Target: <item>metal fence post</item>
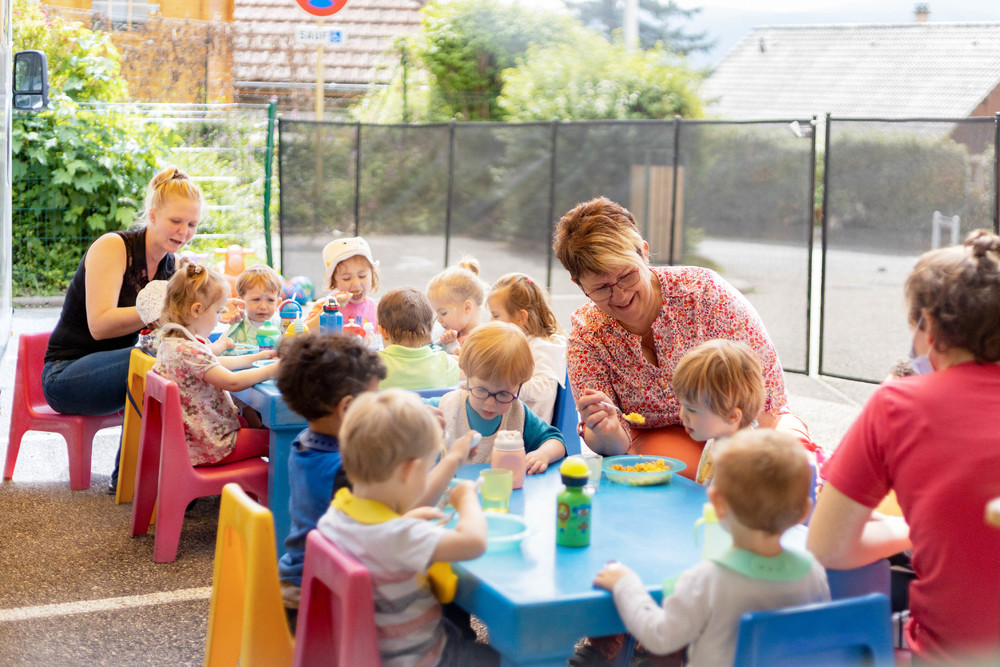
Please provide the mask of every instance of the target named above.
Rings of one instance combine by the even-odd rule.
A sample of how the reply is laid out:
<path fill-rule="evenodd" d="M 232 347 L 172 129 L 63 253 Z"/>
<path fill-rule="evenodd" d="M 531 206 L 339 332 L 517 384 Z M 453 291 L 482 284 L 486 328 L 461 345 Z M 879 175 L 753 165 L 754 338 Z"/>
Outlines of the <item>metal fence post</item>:
<path fill-rule="evenodd" d="M 807 268 L 806 315 L 805 360 L 806 374 L 809 374 L 811 367 L 811 356 L 812 312 L 813 260 L 814 238 L 815 204 L 816 174 L 817 140 L 817 116 L 813 115 L 811 120 L 812 134 L 811 151 L 810 151 L 808 200 L 807 245 L 808 249 Z"/>
<path fill-rule="evenodd" d="M 354 212 L 354 236 L 360 236 L 360 191 L 361 175 L 362 153 L 361 143 L 362 125 L 360 121 L 356 125 L 355 171 L 355 189 Z"/>
<path fill-rule="evenodd" d="M 445 242 L 444 263 L 446 267 L 449 265 L 450 257 L 450 244 L 452 217 L 453 193 L 454 169 L 454 161 L 456 142 L 456 130 L 457 122 L 455 118 L 452 118 L 449 127 L 449 146 L 448 169 L 447 192 L 445 227 Z"/>
<path fill-rule="evenodd" d="M 554 251 L 552 243 L 555 229 L 555 204 L 557 169 L 557 141 L 559 120 L 554 118 L 551 124 L 550 177 L 549 200 L 548 216 L 549 220 L 549 241 L 547 249 L 546 268 L 546 288 L 551 295 L 552 283 L 552 275 Z"/>
<path fill-rule="evenodd" d="M 272 166 L 274 155 L 274 142 L 277 99 L 272 97 L 268 105 L 268 117 L 264 172 L 263 213 L 263 223 L 265 239 L 266 257 L 267 265 L 273 267 L 273 256 L 270 219 Z"/>
<path fill-rule="evenodd" d="M 831 115 L 827 112 L 825 128 L 823 190 L 821 220 L 821 261 L 820 298 L 818 367 L 819 373 L 823 374 L 823 353 L 824 323 L 826 296 L 825 290 L 827 271 L 828 232 L 828 213 L 831 141 L 830 143 L 831 125 Z"/>
<path fill-rule="evenodd" d="M 994 186 L 993 227 L 994 234 L 1000 234 L 1000 112 L 996 112 L 994 119 L 994 157 L 993 161 L 994 175 Z"/>
<path fill-rule="evenodd" d="M 675 248 L 676 224 L 676 215 L 678 191 L 678 175 L 680 163 L 680 154 L 679 145 L 680 139 L 681 119 L 680 115 L 674 115 L 673 160 L 673 165 L 671 203 L 671 213 L 669 230 L 670 234 L 669 253 L 669 262 L 672 266 L 678 263 L 679 256 L 683 251 L 683 239 L 681 239 L 681 248 Z M 647 217 L 649 217 L 649 212 L 647 208 Z"/>

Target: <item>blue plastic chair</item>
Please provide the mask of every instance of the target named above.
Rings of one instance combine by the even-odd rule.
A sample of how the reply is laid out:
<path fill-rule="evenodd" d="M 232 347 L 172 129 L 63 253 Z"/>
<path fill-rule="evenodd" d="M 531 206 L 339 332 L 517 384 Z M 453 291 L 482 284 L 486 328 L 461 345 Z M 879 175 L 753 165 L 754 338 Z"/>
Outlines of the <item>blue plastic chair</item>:
<path fill-rule="evenodd" d="M 580 420 L 571 389 L 567 372 L 563 386 L 558 386 L 551 424 L 557 427 L 563 435 L 565 440 L 567 455 L 581 454 L 580 438 L 576 429 Z"/>
<path fill-rule="evenodd" d="M 890 604 L 886 595 L 874 593 L 865 596 L 767 611 L 747 612 L 741 617 L 734 664 L 743 667 L 778 667 L 785 665 L 820 667 L 827 665 L 873 665 L 877 667 L 892 667 L 895 663 L 892 635 Z"/>

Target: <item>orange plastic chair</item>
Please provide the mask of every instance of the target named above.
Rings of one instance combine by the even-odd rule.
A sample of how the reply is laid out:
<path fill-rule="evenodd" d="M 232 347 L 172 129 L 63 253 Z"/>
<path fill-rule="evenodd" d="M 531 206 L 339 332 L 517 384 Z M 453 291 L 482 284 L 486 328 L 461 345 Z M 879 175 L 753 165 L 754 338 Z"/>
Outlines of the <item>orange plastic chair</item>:
<path fill-rule="evenodd" d="M 67 441 L 70 487 L 75 490 L 88 489 L 91 484 L 91 467 L 93 439 L 98 430 L 120 425 L 123 421 L 121 413 L 97 416 L 60 414 L 48 406 L 43 394 L 41 380 L 45 354 L 50 333 L 23 334 L 19 336 L 12 407 L 4 471 L 4 480 L 12 478 L 23 435 L 29 430 L 59 433 Z"/>
<path fill-rule="evenodd" d="M 336 667 L 377 666 L 382 663 L 378 649 L 371 578 L 367 569 L 345 554 L 317 531 L 308 533 L 293 664 L 297 667 L 326 664 Z"/>
<path fill-rule="evenodd" d="M 292 665 L 294 641 L 288 629 L 280 588 L 272 513 L 254 501 L 235 482 L 223 486 L 216 544 L 212 592 L 204 663 L 206 667 L 233 666 L 240 664 L 246 667 L 257 665 L 279 667 Z"/>
<path fill-rule="evenodd" d="M 131 351 L 126 390 L 126 402 L 119 462 L 119 473 L 116 492 L 116 504 L 132 502 L 134 491 L 136 466 L 138 457 L 142 415 L 141 409 L 143 401 L 146 373 L 151 370 L 156 360 L 156 358 L 136 348 Z"/>
<path fill-rule="evenodd" d="M 157 512 L 154 549 L 154 562 L 169 562 L 176 559 L 186 506 L 194 499 L 206 496 L 219 495 L 226 483 L 235 482 L 265 504 L 267 499 L 268 463 L 261 458 L 245 460 L 223 465 L 194 467 L 191 463 L 185 438 L 178 385 L 149 370 L 146 377 L 143 416 L 132 510 L 131 533 L 133 537 L 147 533 L 154 506 Z"/>

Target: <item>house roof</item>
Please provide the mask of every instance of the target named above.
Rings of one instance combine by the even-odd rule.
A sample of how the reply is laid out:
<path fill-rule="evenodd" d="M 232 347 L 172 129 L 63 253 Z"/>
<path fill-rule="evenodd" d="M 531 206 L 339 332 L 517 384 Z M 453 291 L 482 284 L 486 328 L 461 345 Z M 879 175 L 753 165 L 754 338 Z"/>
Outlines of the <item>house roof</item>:
<path fill-rule="evenodd" d="M 299 8 L 295 0 L 234 0 L 233 78 L 237 87 L 248 82 L 311 83 L 316 82 L 316 49 L 314 45 L 296 43 L 295 30 L 299 27 L 317 27 L 316 19 Z M 399 57 L 389 52 L 396 37 L 419 30 L 420 10 L 425 3 L 421 0 L 351 0 L 340 12 L 323 20 L 323 27 L 343 29 L 346 38 L 343 44 L 324 47 L 324 79 L 326 83 L 355 88 L 373 83 L 387 83 L 391 78 Z"/>
<path fill-rule="evenodd" d="M 757 27 L 737 43 L 701 88 L 709 115 L 727 119 L 801 118 L 828 113 L 843 117 L 968 117 L 1000 82 L 1000 22 L 976 22 L 956 23 L 917 22 L 902 24 L 867 24 L 781 25 Z"/>

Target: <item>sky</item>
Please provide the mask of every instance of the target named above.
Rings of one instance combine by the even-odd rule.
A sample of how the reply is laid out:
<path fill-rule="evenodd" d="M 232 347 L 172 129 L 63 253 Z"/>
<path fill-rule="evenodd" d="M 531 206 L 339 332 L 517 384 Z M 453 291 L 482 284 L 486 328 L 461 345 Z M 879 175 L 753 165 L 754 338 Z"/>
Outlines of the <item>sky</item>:
<path fill-rule="evenodd" d="M 808 24 L 815 23 L 895 23 L 914 21 L 915 0 L 678 0 L 678 5 L 686 9 L 702 8 L 692 19 L 679 23 L 689 33 L 708 32 L 708 38 L 716 40 L 716 45 L 709 53 L 692 54 L 689 58 L 690 64 L 699 68 L 717 65 L 738 41 L 758 25 Z M 1000 0 L 928 0 L 931 21 L 1000 21 Z M 560 0 L 536 0 L 533 4 L 555 8 L 565 7 Z"/>

